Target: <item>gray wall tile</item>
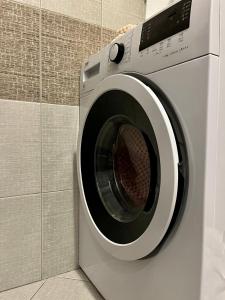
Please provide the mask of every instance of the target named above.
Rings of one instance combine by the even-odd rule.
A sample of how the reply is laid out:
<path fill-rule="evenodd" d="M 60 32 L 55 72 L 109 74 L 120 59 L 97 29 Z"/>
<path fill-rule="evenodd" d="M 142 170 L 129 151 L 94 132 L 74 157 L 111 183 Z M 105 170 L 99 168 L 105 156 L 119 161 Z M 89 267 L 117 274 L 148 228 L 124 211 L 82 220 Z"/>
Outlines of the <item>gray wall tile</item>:
<path fill-rule="evenodd" d="M 0 100 L 0 167 L 1 171 L 0 182 L 0 197 L 37 193 L 41 192 L 41 145 L 40 122 L 40 104 L 15 101 Z"/>
<path fill-rule="evenodd" d="M 78 197 L 78 190 L 77 187 L 73 191 L 71 190 L 59 192 L 44 193 L 42 197 L 43 205 L 43 230 L 42 269 L 42 277 L 45 278 L 59 274 L 78 267 L 78 257 L 77 231 L 78 209 L 77 205 Z"/>
<path fill-rule="evenodd" d="M 4 0 L 0 0 L 0 43 L 1 47 L 0 56 L 0 98 L 5 99 L 12 99 L 26 101 L 33 101 L 40 102 L 40 97 L 39 93 L 40 87 L 39 83 L 40 79 L 39 72 L 40 74 L 39 43 L 39 32 L 40 26 L 39 9 L 27 6 L 15 2 Z"/>
<path fill-rule="evenodd" d="M 73 185 L 74 163 L 76 159 L 75 155 L 77 138 L 79 110 L 77 106 L 68 106 L 48 104 L 41 104 L 42 122 L 42 188 L 43 192 L 56 191 L 68 189 L 72 189 Z"/>
<path fill-rule="evenodd" d="M 36 281 L 41 279 L 41 198 L 40 193 L 35 195 L 22 196 L 7 198 L 1 198 L 0 201 L 0 278 L 0 290 L 4 290 L 31 282 Z"/>

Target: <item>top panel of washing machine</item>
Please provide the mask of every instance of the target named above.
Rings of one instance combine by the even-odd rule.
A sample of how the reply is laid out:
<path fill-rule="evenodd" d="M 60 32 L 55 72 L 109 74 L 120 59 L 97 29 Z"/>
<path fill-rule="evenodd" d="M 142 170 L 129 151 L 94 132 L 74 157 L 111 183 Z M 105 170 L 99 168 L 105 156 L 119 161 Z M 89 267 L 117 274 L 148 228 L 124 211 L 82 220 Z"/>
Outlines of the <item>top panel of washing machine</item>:
<path fill-rule="evenodd" d="M 117 73 L 132 72 L 143 74 L 149 74 L 172 66 L 190 60 L 209 54 L 219 55 L 220 34 L 220 17 L 219 0 L 180 0 L 166 9 L 142 23 L 122 36 L 113 41 L 98 53 L 92 56 L 84 63 L 81 74 L 81 94 L 94 89 L 97 83 L 106 77 Z M 110 51 L 112 56 L 110 61 Z M 111 61 L 115 58 L 116 62 Z"/>

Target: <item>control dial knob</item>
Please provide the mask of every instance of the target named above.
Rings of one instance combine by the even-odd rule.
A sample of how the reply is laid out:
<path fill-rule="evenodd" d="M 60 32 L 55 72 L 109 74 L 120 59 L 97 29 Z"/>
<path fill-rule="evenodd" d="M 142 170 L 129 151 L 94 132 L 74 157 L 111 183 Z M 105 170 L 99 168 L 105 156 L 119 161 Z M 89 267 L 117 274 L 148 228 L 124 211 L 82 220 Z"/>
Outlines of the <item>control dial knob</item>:
<path fill-rule="evenodd" d="M 124 44 L 120 43 L 121 44 L 117 43 L 114 43 L 111 47 L 109 53 L 109 59 L 110 61 L 115 63 L 118 64 L 120 63 L 124 55 L 124 53 L 125 49 Z"/>

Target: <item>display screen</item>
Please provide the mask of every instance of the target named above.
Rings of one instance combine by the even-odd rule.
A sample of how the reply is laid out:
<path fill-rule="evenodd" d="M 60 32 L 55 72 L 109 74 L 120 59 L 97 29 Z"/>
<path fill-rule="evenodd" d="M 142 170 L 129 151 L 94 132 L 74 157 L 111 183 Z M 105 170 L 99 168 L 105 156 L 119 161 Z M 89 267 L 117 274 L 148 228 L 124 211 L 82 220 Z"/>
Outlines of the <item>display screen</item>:
<path fill-rule="evenodd" d="M 192 0 L 182 0 L 159 14 L 151 19 L 147 21 L 143 24 L 140 44 L 139 51 L 141 51 L 165 39 L 186 29 L 190 27 L 190 18 L 191 12 Z"/>

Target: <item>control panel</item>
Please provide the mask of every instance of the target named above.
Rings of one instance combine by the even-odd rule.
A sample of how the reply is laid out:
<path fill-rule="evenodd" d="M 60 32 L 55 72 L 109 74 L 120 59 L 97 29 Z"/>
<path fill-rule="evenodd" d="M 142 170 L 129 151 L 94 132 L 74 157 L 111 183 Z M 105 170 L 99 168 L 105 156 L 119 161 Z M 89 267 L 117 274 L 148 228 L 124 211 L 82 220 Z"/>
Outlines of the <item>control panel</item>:
<path fill-rule="evenodd" d="M 178 33 L 184 30 L 189 28 L 190 24 L 191 9 L 192 5 L 192 0 L 181 0 L 161 13 L 147 21 L 143 24 L 142 28 L 141 39 L 139 47 L 139 52 L 157 43 Z"/>
<path fill-rule="evenodd" d="M 83 66 L 81 77 L 81 93 L 94 89 L 97 83 L 106 77 L 114 74 L 126 72 L 131 73 L 133 72 L 146 75 L 158 71 L 210 54 L 220 56 L 220 0 L 179 0 L 172 4 L 163 11 L 142 23 L 139 24 L 131 30 L 120 36 L 113 41 L 98 53 L 90 57 Z"/>

